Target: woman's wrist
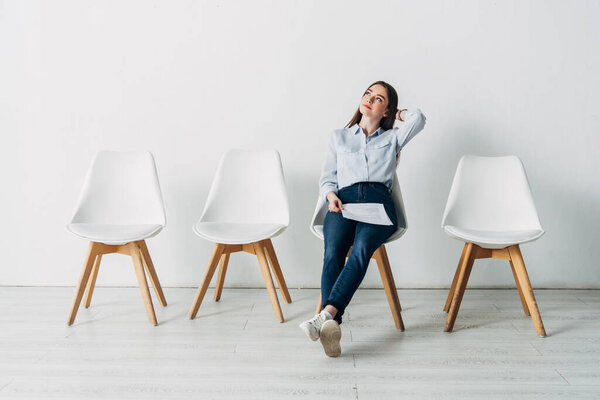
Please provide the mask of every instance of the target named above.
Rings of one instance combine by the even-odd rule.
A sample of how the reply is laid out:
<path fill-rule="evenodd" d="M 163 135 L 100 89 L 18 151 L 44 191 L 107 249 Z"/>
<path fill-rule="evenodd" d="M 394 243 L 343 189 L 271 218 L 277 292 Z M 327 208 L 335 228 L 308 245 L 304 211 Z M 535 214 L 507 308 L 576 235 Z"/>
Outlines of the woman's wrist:
<path fill-rule="evenodd" d="M 397 113 L 397 119 L 403 122 L 404 122 L 404 117 L 407 111 L 407 109 L 399 109 Z"/>

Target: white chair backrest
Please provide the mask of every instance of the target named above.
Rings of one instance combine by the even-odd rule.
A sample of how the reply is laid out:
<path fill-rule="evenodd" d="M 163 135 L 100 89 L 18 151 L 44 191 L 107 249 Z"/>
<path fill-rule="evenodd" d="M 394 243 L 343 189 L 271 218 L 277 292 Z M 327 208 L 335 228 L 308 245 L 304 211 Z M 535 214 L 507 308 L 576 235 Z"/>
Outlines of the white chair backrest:
<path fill-rule="evenodd" d="M 406 223 L 406 227 L 399 227 L 395 233 L 388 238 L 387 243 L 399 238 L 407 231 L 408 224 L 401 191 L 396 172 L 394 175 L 394 180 L 392 190 L 392 196 L 394 203 L 396 214 L 399 220 L 401 220 L 400 216 L 403 216 Z M 310 226 L 311 232 L 320 239 L 323 239 L 323 225 L 325 217 L 328 211 L 328 204 L 322 196 L 319 196 Z"/>
<path fill-rule="evenodd" d="M 71 223 L 123 224 L 155 224 L 165 226 L 166 222 L 165 208 L 159 184 L 157 172 L 153 155 L 149 152 L 127 152 L 101 151 L 96 154 L 88 171 L 78 204 Z"/>
<path fill-rule="evenodd" d="M 442 228 L 449 225 L 474 230 L 503 231 L 513 231 L 535 229 L 542 229 L 539 220 L 523 165 L 519 158 L 515 156 L 489 157 L 466 155 L 460 159 L 451 188 L 442 220 Z"/>
<path fill-rule="evenodd" d="M 231 149 L 223 156 L 216 172 L 200 222 L 260 223 L 271 223 L 289 226 L 289 207 L 280 155 L 276 150 L 251 150 Z"/>

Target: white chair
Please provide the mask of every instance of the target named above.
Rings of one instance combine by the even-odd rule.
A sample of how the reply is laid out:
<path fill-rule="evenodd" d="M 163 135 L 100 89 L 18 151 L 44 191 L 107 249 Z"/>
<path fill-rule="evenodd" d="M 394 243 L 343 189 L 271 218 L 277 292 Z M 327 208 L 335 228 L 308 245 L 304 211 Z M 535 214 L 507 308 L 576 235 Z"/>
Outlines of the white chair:
<path fill-rule="evenodd" d="M 214 296 L 215 302 L 220 299 L 230 254 L 236 252 L 243 251 L 253 254 L 257 257 L 276 318 L 280 323 L 284 320 L 269 268 L 268 258 L 282 295 L 287 304 L 292 302 L 270 238 L 280 235 L 289 224 L 289 208 L 282 167 L 279 153 L 274 150 L 229 150 L 221 160 L 214 178 L 202 216 L 193 227 L 193 231 L 200 237 L 215 243 L 209 263 L 189 314 L 189 319 L 194 319 L 219 262 L 221 260 Z"/>
<path fill-rule="evenodd" d="M 445 232 L 452 237 L 466 242 L 443 310 L 449 313 L 444 331 L 451 332 L 464 294 L 474 261 L 480 258 L 496 258 L 509 260 L 525 314 L 531 315 L 538 335 L 542 337 L 546 335 L 520 249 L 519 244 L 536 240 L 545 233 L 539 221 L 523 165 L 516 156 L 494 157 L 484 157 L 468 155 L 462 157 L 457 168 L 441 224 Z"/>
<path fill-rule="evenodd" d="M 144 270 L 145 268 L 161 305 L 166 306 L 166 301 L 146 245 L 145 240 L 158 234 L 166 225 L 165 211 L 153 156 L 148 152 L 124 152 L 102 151 L 96 155 L 88 172 L 75 213 L 67 229 L 74 234 L 90 241 L 86 258 L 67 323 L 73 325 L 81 300 L 87 288 L 85 307 L 89 308 L 102 256 L 111 253 L 119 253 L 131 256 L 149 320 L 153 325 L 157 325 L 156 318 Z"/>
<path fill-rule="evenodd" d="M 406 232 L 408 223 L 406 221 L 406 227 L 399 227 L 395 233 L 383 244 L 375 251 L 372 257 L 376 261 L 394 320 L 397 329 L 404 331 L 404 326 L 401 314 L 401 307 L 389 260 L 386 251 L 385 244 L 398 239 Z M 320 239 L 324 240 L 323 229 L 323 225 L 325 217 L 328 211 L 328 203 L 320 196 L 319 196 L 313 217 L 310 226 L 311 232 Z M 399 182 L 395 173 L 392 191 L 392 196 L 395 206 L 395 210 L 399 220 L 401 220 L 400 216 L 403 216 L 405 221 L 407 220 Z M 322 306 L 322 299 L 320 299 L 316 309 L 316 313 L 320 313 Z M 350 248 L 348 255 L 352 249 Z"/>

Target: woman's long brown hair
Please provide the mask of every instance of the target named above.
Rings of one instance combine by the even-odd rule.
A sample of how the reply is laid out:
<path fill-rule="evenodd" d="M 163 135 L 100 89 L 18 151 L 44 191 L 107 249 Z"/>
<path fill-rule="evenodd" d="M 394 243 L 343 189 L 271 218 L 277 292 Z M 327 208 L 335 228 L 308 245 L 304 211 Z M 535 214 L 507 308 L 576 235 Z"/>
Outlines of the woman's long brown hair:
<path fill-rule="evenodd" d="M 388 104 L 387 108 L 388 114 L 387 116 L 382 118 L 380 122 L 380 127 L 385 130 L 391 129 L 393 127 L 396 117 L 397 110 L 398 104 L 398 96 L 396 90 L 389 84 L 383 81 L 377 81 L 370 85 L 368 88 L 378 84 L 382 86 L 386 89 L 388 96 Z M 350 121 L 346 126 L 346 129 L 360 122 L 362 117 L 362 113 L 360 111 L 360 104 L 359 107 Z"/>

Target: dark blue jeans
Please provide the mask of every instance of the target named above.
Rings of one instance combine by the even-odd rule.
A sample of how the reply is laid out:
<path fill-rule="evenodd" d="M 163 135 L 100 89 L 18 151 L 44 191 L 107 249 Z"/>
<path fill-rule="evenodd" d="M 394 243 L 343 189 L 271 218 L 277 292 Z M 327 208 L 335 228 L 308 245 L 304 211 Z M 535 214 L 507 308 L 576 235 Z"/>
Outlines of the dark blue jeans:
<path fill-rule="evenodd" d="M 405 220 L 398 221 L 390 191 L 384 184 L 380 183 L 361 182 L 339 190 L 338 196 L 343 203 L 379 203 L 383 204 L 387 214 L 393 224 L 388 226 L 370 224 L 343 218 L 342 213 L 327 212 L 323 225 L 325 251 L 321 283 L 322 305 L 333 305 L 338 311 L 335 319 L 341 324 L 341 318 L 352 297 L 364 278 L 371 258 L 374 252 L 397 230 L 398 226 L 405 226 Z M 346 256 L 351 246 L 351 250 L 346 263 Z"/>

